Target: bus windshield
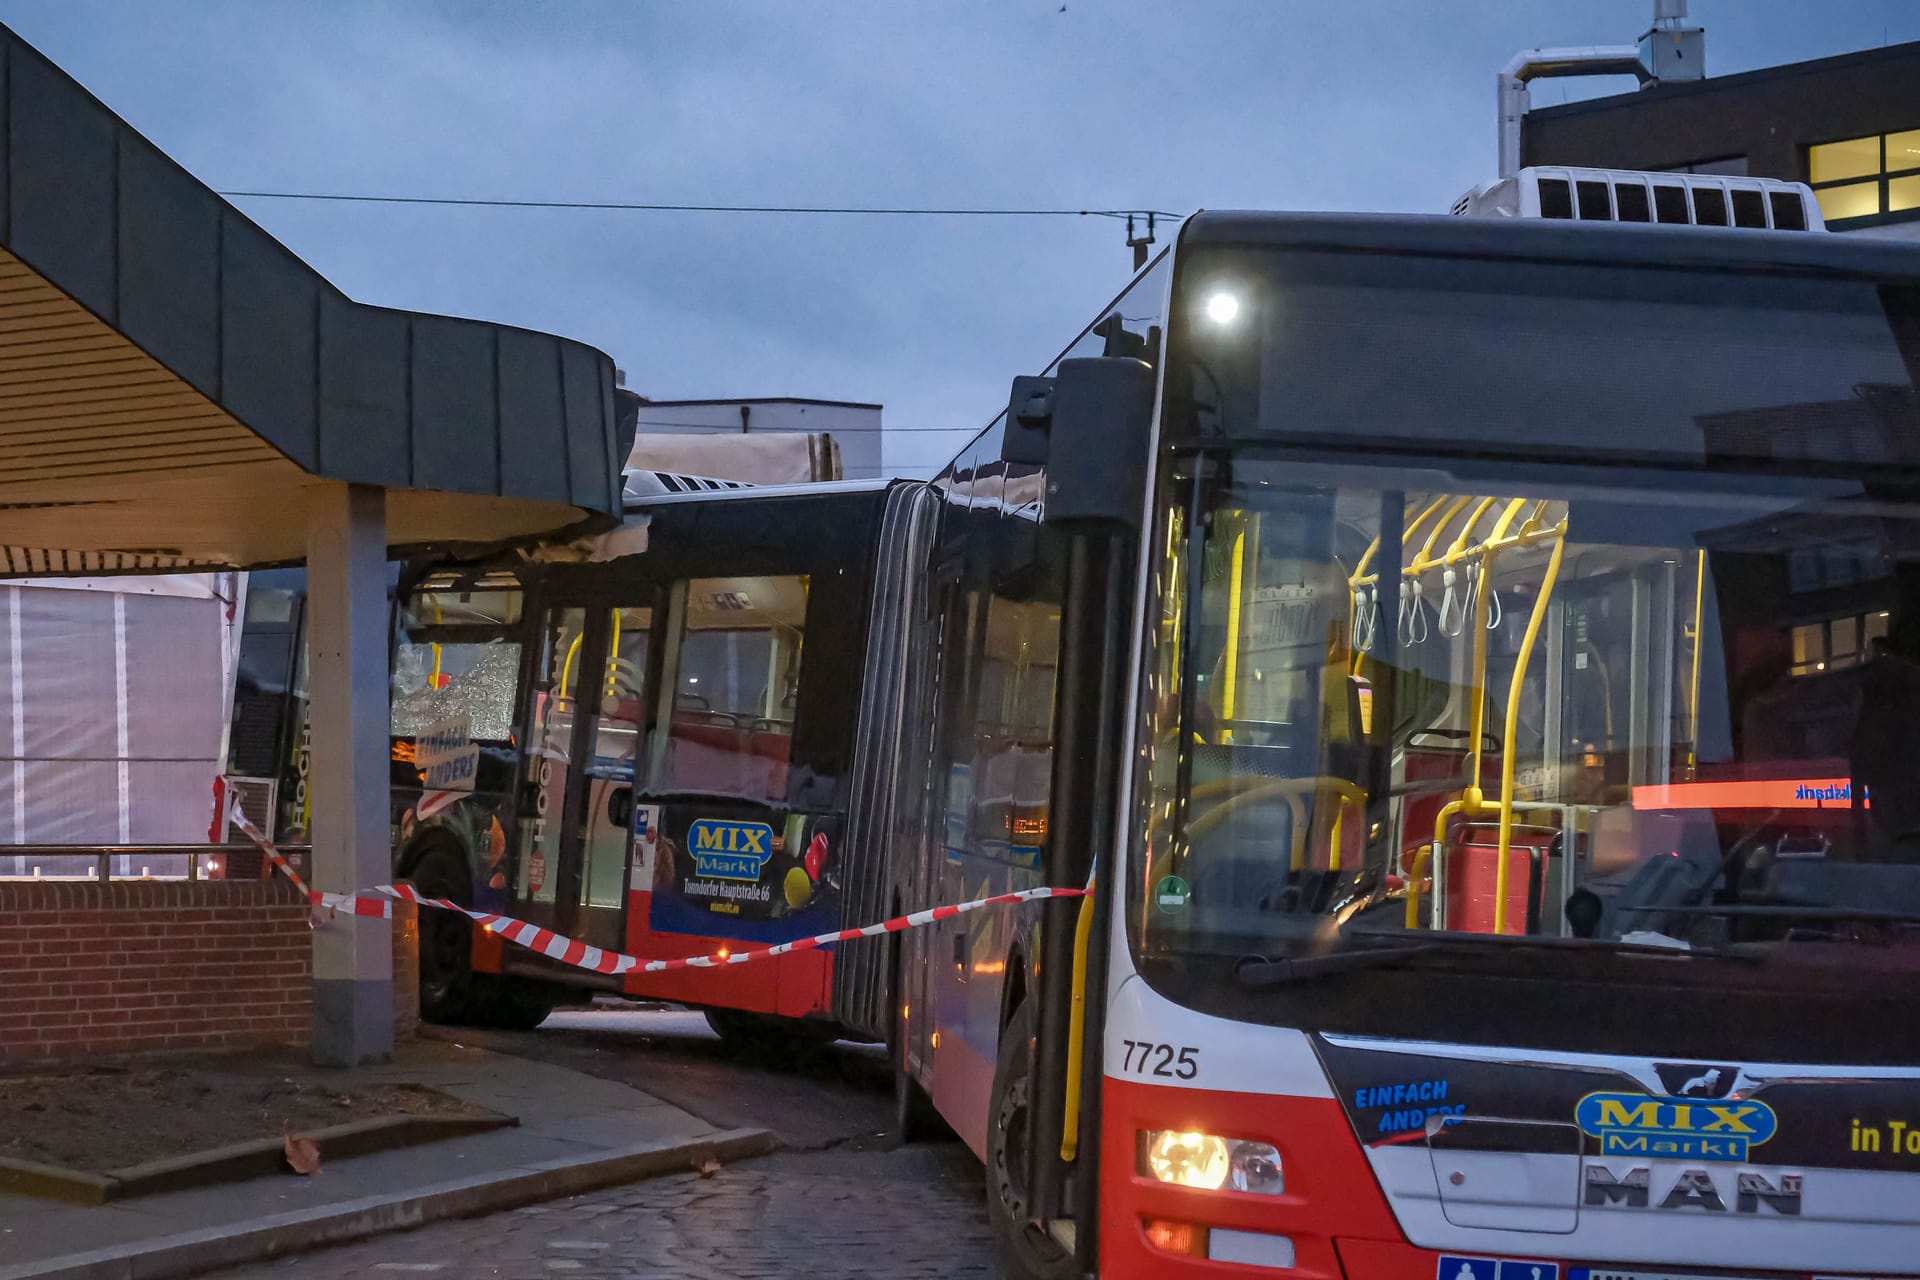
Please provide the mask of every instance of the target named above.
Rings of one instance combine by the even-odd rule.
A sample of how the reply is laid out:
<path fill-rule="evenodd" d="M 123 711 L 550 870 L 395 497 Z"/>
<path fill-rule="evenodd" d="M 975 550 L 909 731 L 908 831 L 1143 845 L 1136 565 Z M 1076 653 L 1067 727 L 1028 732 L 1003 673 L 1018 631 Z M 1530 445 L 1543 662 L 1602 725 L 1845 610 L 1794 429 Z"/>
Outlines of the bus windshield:
<path fill-rule="evenodd" d="M 1914 337 L 1869 296 L 1799 371 L 1818 385 L 1793 393 L 1791 360 L 1776 359 L 1765 394 L 1788 404 L 1732 403 L 1728 371 L 1758 358 L 1736 338 L 1743 329 L 1792 346 L 1795 332 L 1816 332 L 1818 315 L 1716 324 L 1713 370 L 1686 383 L 1679 363 L 1660 396 L 1644 385 L 1609 398 L 1568 375 L 1558 390 L 1574 397 L 1563 417 L 1523 395 L 1527 366 L 1511 363 L 1509 401 L 1533 404 L 1527 415 L 1488 408 L 1492 384 L 1452 366 L 1478 339 L 1459 316 L 1403 299 L 1362 340 L 1369 371 L 1355 398 L 1380 410 L 1397 389 L 1408 397 L 1380 437 L 1405 436 L 1419 460 L 1350 447 L 1361 427 L 1325 384 L 1338 367 L 1315 324 L 1361 324 L 1354 299 L 1328 286 L 1318 315 L 1292 316 L 1284 288 L 1265 307 L 1289 317 L 1269 324 L 1251 350 L 1208 360 L 1204 334 L 1177 334 L 1169 359 L 1166 433 L 1175 447 L 1158 486 L 1130 922 L 1144 955 L 1308 957 L 1384 944 L 1477 955 L 1501 941 L 1765 958 L 1784 942 L 1873 942 L 1881 945 L 1920 923 L 1920 490 L 1897 465 L 1914 446 L 1914 395 L 1902 361 L 1920 362 Z M 1600 384 L 1629 375 L 1601 347 L 1640 348 L 1595 330 L 1583 358 L 1575 306 L 1528 325 L 1469 300 L 1516 341 L 1531 337 L 1545 352 L 1531 372 L 1576 370 Z M 1597 447 L 1623 443 L 1638 451 L 1635 470 L 1553 461 L 1558 424 L 1578 418 Z M 1686 403 L 1690 436 L 1668 425 L 1642 443 L 1646 416 Z M 1757 463 L 1792 456 L 1821 460 L 1789 475 Z M 1744 456 L 1753 465 L 1690 469 L 1703 456 Z M 1435 364 L 1419 344 L 1434 338 L 1459 350 Z M 1890 948 L 1845 946 L 1849 966 Z M 1645 465 L 1664 441 L 1674 464 L 1664 471 Z"/>

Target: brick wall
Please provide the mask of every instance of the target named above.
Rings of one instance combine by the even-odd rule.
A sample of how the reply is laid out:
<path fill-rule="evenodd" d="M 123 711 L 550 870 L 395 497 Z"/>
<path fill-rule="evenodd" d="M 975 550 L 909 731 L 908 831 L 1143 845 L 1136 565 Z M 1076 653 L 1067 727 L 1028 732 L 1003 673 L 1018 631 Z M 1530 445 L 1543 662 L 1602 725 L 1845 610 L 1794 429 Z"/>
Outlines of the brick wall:
<path fill-rule="evenodd" d="M 24 1061 L 86 1054 L 307 1043 L 311 1016 L 311 940 L 306 907 L 284 880 L 261 882 L 0 882 L 0 1060 Z"/>
<path fill-rule="evenodd" d="M 392 953 L 393 957 L 394 1033 L 396 1041 L 408 1039 L 417 1033 L 421 1019 L 419 1009 L 419 943 L 418 906 L 408 902 L 394 902 L 393 907 Z"/>

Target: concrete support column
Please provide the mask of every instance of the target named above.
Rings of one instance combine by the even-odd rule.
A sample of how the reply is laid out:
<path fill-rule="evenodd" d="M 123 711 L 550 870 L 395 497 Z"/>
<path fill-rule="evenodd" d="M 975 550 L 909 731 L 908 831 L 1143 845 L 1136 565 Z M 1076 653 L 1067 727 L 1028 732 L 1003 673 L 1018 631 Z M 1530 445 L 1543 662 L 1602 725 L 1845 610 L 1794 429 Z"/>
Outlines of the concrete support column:
<path fill-rule="evenodd" d="M 385 492 L 378 487 L 325 483 L 311 487 L 307 531 L 310 764 L 312 881 L 318 889 L 345 893 L 389 880 L 389 723 Z M 393 1052 L 393 1012 L 390 922 L 342 915 L 319 925 L 313 932 L 313 1058 L 320 1065 L 347 1066 L 385 1058 Z"/>

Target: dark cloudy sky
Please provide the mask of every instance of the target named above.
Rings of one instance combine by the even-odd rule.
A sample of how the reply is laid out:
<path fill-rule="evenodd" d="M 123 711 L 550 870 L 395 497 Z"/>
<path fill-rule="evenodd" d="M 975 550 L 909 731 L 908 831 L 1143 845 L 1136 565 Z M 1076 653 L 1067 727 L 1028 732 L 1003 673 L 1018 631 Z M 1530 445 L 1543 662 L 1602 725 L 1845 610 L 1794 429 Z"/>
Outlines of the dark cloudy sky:
<path fill-rule="evenodd" d="M 0 17 L 215 188 L 648 202 L 1109 207 L 1237 207 L 1433 211 L 1493 173 L 1493 71 L 1516 50 L 1533 45 L 1631 42 L 1648 24 L 1653 0 L 1066 0 L 921 0 L 0 0 Z M 937 461 L 1004 401 L 1008 377 L 1043 364 L 1127 274 L 1121 227 L 1101 219 L 855 219 L 388 207 L 242 201 L 242 208 L 359 299 L 519 323 L 583 338 L 614 354 L 635 389 L 660 398 L 796 395 L 884 402 L 894 465 L 915 470 Z M 1920 38 L 1916 0 L 1693 0 L 1716 74 Z M 1557 103 L 1565 90 L 1548 84 L 1535 101 Z"/>

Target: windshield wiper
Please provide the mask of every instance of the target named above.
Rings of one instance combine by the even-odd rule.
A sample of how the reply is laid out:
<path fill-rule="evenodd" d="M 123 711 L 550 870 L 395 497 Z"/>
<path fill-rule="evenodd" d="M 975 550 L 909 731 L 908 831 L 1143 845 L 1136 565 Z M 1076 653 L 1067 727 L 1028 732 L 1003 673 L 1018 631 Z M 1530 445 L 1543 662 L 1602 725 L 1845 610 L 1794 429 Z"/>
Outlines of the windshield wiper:
<path fill-rule="evenodd" d="M 1430 940 L 1382 943 L 1358 949 L 1334 951 L 1296 958 L 1247 957 L 1236 964 L 1235 976 L 1243 985 L 1253 987 L 1282 985 L 1444 953 L 1468 955 L 1543 949 L 1645 956 L 1660 959 L 1707 958 L 1748 961 L 1759 958 L 1727 951 L 1688 948 L 1618 939 L 1589 939 L 1544 935 L 1500 935 L 1469 933 L 1443 933 Z M 1849 913 L 1839 918 L 1862 918 L 1860 913 Z"/>
<path fill-rule="evenodd" d="M 1275 986 L 1399 962 L 1418 956 L 1436 953 L 1444 949 L 1432 942 L 1417 942 L 1332 952 L 1308 956 L 1271 959 L 1249 956 L 1235 965 L 1235 976 L 1242 985 L 1250 987 Z"/>
<path fill-rule="evenodd" d="M 1821 905 L 1735 903 L 1697 906 L 1667 905 L 1627 908 L 1632 911 L 1644 911 L 1683 915 L 1774 918 L 1807 921 L 1827 920 L 1920 925 L 1920 912 Z"/>

